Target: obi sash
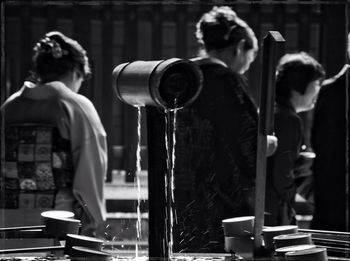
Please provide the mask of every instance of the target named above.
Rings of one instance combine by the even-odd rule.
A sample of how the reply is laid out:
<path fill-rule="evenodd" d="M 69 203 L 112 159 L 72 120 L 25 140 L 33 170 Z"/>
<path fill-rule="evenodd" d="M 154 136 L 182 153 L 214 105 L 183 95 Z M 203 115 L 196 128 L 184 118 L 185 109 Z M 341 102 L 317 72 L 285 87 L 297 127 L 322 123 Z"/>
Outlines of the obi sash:
<path fill-rule="evenodd" d="M 0 207 L 9 209 L 28 208 L 55 208 L 55 197 L 59 189 L 66 188 L 72 188 L 73 184 L 74 173 L 70 141 L 61 137 L 57 127 L 52 125 L 38 124 L 5 124 L 5 140 L 4 167 L 1 168 L 2 174 L 0 178 L 2 189 L 5 192 L 0 193 Z"/>

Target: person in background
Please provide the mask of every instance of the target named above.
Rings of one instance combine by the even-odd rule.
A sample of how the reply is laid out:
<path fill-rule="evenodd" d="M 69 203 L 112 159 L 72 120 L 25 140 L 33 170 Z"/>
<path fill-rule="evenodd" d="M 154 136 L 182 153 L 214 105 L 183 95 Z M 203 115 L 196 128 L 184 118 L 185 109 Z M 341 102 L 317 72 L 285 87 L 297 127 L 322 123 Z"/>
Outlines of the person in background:
<path fill-rule="evenodd" d="M 295 200 L 297 185 L 296 181 L 299 177 L 296 174 L 296 170 L 301 168 L 297 165 L 300 160 L 300 154 L 303 137 L 303 125 L 302 120 L 298 113 L 313 109 L 315 103 L 325 74 L 323 67 L 315 59 L 305 52 L 298 52 L 300 53 L 287 54 L 282 57 L 277 65 L 276 80 L 276 88 L 274 128 L 275 134 L 278 139 L 278 147 L 274 155 L 267 159 L 267 173 L 265 207 L 265 226 L 271 226 L 296 224 L 295 205 Z"/>
<path fill-rule="evenodd" d="M 203 87 L 200 94 L 194 102 L 177 113 L 177 126 L 175 172 L 175 187 L 174 191 L 176 215 L 176 221 L 174 227 L 174 252 L 224 252 L 224 235 L 222 225 L 223 219 L 247 215 L 254 215 L 254 195 L 256 165 L 258 117 L 257 108 L 248 90 L 247 81 L 244 75 L 256 57 L 258 49 L 258 43 L 254 33 L 247 23 L 238 17 L 236 13 L 229 6 L 214 7 L 202 16 L 197 24 L 197 30 L 196 34 L 198 41 L 203 47 L 200 57 L 193 59 L 199 66 L 203 74 Z M 271 156 L 277 145 L 276 137 L 268 136 L 268 143 L 267 154 Z"/>
<path fill-rule="evenodd" d="M 107 168 L 107 151 L 106 134 L 96 110 L 90 100 L 78 93 L 83 81 L 89 78 L 91 73 L 88 58 L 86 52 L 78 42 L 57 31 L 53 31 L 48 33 L 35 44 L 33 58 L 34 63 L 30 82 L 25 80 L 21 89 L 9 97 L 1 107 L 1 115 L 5 128 L 5 165 L 1 181 L 5 188 L 5 196 L 1 203 L 5 214 L 5 224 L 10 225 L 17 215 L 22 216 L 21 222 L 32 220 L 37 225 L 40 221 L 40 212 L 50 209 L 73 211 L 76 219 L 80 219 L 82 223 L 82 234 L 93 235 L 95 228 L 105 220 L 104 184 Z M 22 223 L 16 225 L 26 225 Z"/>
<path fill-rule="evenodd" d="M 350 232 L 349 221 L 350 208 L 349 201 L 349 192 L 346 192 L 350 186 L 349 181 L 349 126 L 347 125 L 349 120 L 349 93 L 348 89 L 350 64 L 345 64 L 338 74 L 324 81 L 315 109 L 311 137 L 312 145 L 317 157 L 316 157 L 313 165 L 314 179 L 314 202 L 315 206 L 311 228 L 315 229 L 324 230 L 345 231 Z M 347 36 L 347 53 L 350 58 L 350 33 Z"/>

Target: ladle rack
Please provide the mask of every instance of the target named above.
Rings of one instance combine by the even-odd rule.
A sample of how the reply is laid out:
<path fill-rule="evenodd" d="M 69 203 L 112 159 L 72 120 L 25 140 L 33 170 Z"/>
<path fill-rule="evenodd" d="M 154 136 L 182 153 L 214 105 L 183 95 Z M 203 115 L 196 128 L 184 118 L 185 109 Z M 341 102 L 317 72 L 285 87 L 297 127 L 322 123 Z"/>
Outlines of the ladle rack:
<path fill-rule="evenodd" d="M 81 226 L 81 221 L 73 218 L 69 218 L 57 217 L 57 213 L 53 213 L 53 215 L 45 216 L 42 215 L 44 225 L 11 227 L 0 228 L 0 232 L 1 238 L 53 238 L 57 241 L 60 240 L 64 240 L 65 242 L 64 246 L 60 245 L 56 245 L 35 247 L 4 249 L 0 249 L 0 255 L 7 255 L 40 252 L 55 252 L 60 251 L 72 258 L 69 260 L 85 260 L 96 261 L 100 260 L 102 261 L 111 259 L 111 255 L 107 252 L 101 251 L 104 241 L 101 239 L 86 236 L 78 234 Z"/>
<path fill-rule="evenodd" d="M 320 230 L 304 229 L 298 229 L 299 232 L 307 233 L 311 234 L 312 241 L 318 246 L 326 248 L 330 255 L 331 255 L 341 256 L 348 257 L 350 261 L 350 233 L 348 232 L 334 231 Z"/>

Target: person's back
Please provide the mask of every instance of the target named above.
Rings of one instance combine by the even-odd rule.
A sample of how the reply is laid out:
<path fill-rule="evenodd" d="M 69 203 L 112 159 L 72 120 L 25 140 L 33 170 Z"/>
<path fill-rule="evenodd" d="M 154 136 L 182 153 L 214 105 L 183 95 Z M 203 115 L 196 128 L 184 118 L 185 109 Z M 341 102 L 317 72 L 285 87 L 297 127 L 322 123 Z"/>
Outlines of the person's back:
<path fill-rule="evenodd" d="M 10 192 L 9 188 L 16 192 L 7 194 L 18 196 L 5 201 L 5 225 L 18 225 L 24 225 L 25 220 L 21 219 L 19 224 L 15 221 L 16 212 L 20 212 L 32 219 L 31 223 L 40 223 L 40 211 L 49 208 L 73 211 L 76 219 L 81 219 L 83 226 L 83 233 L 91 234 L 97 224 L 105 221 L 105 213 L 103 189 L 107 165 L 106 142 L 106 135 L 95 108 L 87 98 L 77 93 L 84 78 L 90 74 L 90 70 L 87 57 L 84 50 L 77 42 L 58 32 L 47 33 L 37 44 L 34 49 L 34 64 L 35 80 L 25 82 L 22 88 L 7 99 L 0 109 L 6 130 L 5 139 L 5 155 L 12 156 L 5 159 L 5 172 L 3 176 L 6 183 L 5 192 Z M 39 203 L 40 195 L 50 194 L 44 205 Z"/>
<path fill-rule="evenodd" d="M 349 141 L 346 141 L 346 111 L 346 93 L 347 72 L 350 68 L 347 64 L 338 75 L 330 79 L 326 80 L 322 88 L 315 108 L 314 119 L 312 129 L 312 145 L 316 155 L 313 166 L 314 176 L 314 198 L 315 208 L 313 218 L 311 225 L 312 229 L 346 231 L 346 210 L 346 192 L 346 161 L 349 155 L 346 151 L 346 147 L 349 146 Z M 336 187 L 337 193 L 332 189 Z"/>
<path fill-rule="evenodd" d="M 210 11 L 203 15 L 197 25 L 197 38 L 204 46 L 206 54 L 193 60 L 200 66 L 203 74 L 203 87 L 200 94 L 192 104 L 177 112 L 176 147 L 174 179 L 175 186 L 174 190 L 176 218 L 174 226 L 174 252 L 202 252 L 213 253 L 224 252 L 224 232 L 222 226 L 223 219 L 244 215 L 254 215 L 254 186 L 257 143 L 257 109 L 247 91 L 247 84 L 243 75 L 255 58 L 258 47 L 256 38 L 250 27 L 236 15 L 234 11 L 228 7 L 215 7 Z"/>
<path fill-rule="evenodd" d="M 226 218 L 243 215 L 253 215 L 254 211 L 251 203 L 253 194 L 256 151 L 256 131 L 257 115 L 255 106 L 239 84 L 239 77 L 222 65 L 203 60 L 199 61 L 204 77 L 203 90 L 190 107 L 177 112 L 177 142 L 175 176 L 175 203 L 179 224 L 177 225 L 178 231 L 181 235 L 175 234 L 177 251 L 194 252 L 222 252 L 224 238 L 221 221 Z M 245 147 L 249 153 L 242 156 L 240 146 Z M 240 103 L 237 92 L 242 95 L 242 103 Z M 245 132 L 240 132 L 242 127 L 247 127 Z M 210 213 L 208 216 L 203 213 Z"/>

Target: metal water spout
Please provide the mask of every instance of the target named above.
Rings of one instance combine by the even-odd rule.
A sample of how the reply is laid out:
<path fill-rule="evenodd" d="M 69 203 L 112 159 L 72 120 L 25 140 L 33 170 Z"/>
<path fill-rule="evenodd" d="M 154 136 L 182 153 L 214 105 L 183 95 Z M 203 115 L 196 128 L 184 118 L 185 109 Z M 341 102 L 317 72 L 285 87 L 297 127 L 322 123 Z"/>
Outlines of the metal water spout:
<path fill-rule="evenodd" d="M 149 194 L 148 198 L 149 212 L 149 257 L 153 260 L 159 259 L 164 260 L 169 258 L 169 223 L 166 193 L 169 184 L 165 184 L 170 181 L 166 177 L 169 173 L 167 166 L 167 155 L 165 137 L 166 128 L 165 117 L 165 112 L 171 110 L 184 108 L 196 99 L 200 92 L 202 87 L 202 74 L 197 64 L 189 60 L 174 58 L 158 61 L 138 61 L 117 65 L 113 71 L 113 87 L 118 98 L 122 101 L 135 107 L 142 106 L 146 106 L 147 123 L 148 171 L 148 188 Z"/>
<path fill-rule="evenodd" d="M 202 77 L 201 72 L 197 65 L 192 61 L 175 58 L 158 61 L 137 61 L 129 63 L 124 63 L 117 66 L 113 71 L 114 88 L 117 95 L 120 100 L 133 106 L 154 106 L 163 108 L 166 110 L 178 108 L 182 108 L 192 102 L 198 95 L 201 89 L 201 85 Z"/>

